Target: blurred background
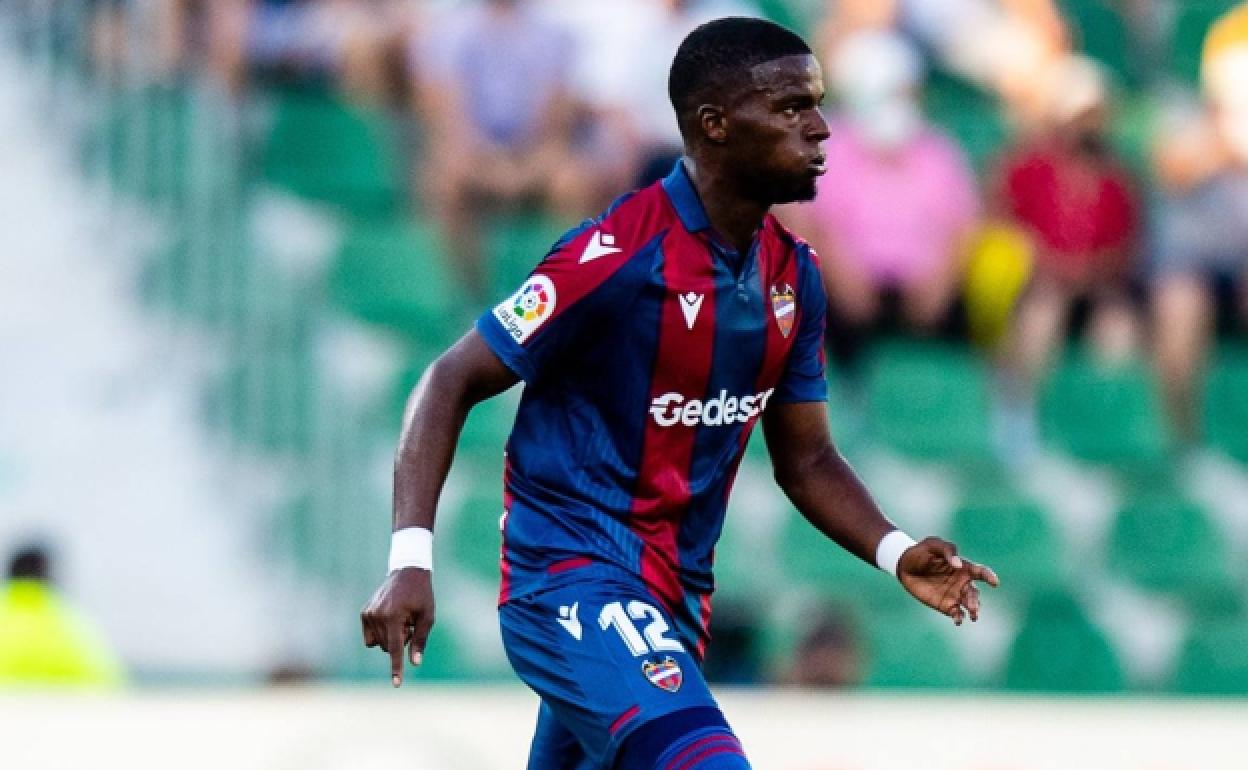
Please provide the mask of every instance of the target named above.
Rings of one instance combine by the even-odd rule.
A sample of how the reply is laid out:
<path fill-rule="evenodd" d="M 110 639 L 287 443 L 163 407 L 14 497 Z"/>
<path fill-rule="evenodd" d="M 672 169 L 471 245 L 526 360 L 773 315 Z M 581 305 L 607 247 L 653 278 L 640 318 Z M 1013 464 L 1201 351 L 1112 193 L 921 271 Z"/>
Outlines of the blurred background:
<path fill-rule="evenodd" d="M 680 149 L 666 94 L 666 69 L 681 37 L 709 17 L 764 15 L 804 33 L 824 65 L 832 136 L 818 200 L 779 213 L 820 251 L 830 296 L 829 365 L 833 434 L 890 514 L 911 533 L 944 535 L 1003 576 L 979 623 L 958 628 L 909 600 L 893 581 L 827 545 L 777 491 L 760 437 L 749 444 L 717 557 L 719 587 L 707 676 L 726 685 L 975 693 L 1248 695 L 1248 6 L 1221 0 L 7 0 L 0 4 L 0 196 L 0 549 L 10 570 L 0 602 L 0 685 L 132 688 L 249 686 L 313 681 L 386 683 L 385 658 L 359 644 L 358 610 L 382 577 L 388 548 L 390 466 L 405 397 L 425 366 L 485 308 L 512 291 L 561 232 L 626 190 L 666 174 Z M 494 617 L 502 452 L 520 389 L 478 407 L 468 421 L 439 515 L 439 622 L 416 682 L 512 683 Z"/>

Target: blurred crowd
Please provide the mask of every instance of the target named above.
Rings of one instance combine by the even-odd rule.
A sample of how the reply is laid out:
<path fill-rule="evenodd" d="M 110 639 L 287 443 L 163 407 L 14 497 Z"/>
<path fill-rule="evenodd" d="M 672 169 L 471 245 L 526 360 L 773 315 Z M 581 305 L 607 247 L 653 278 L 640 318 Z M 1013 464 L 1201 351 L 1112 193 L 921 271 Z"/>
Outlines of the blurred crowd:
<path fill-rule="evenodd" d="M 569 223 L 597 212 L 619 193 L 662 177 L 681 152 L 666 93 L 666 69 L 681 37 L 705 19 L 732 14 L 768 15 L 799 26 L 817 50 L 829 89 L 828 171 L 814 203 L 787 207 L 780 216 L 820 252 L 831 304 L 829 341 L 833 361 L 852 395 L 868 345 L 882 333 L 972 340 L 992 358 L 999 372 L 996 434 L 1004 455 L 1023 458 L 1034 446 L 1036 389 L 1069 339 L 1081 338 L 1105 366 L 1148 361 L 1161 383 L 1172 432 L 1185 445 L 1198 445 L 1201 378 L 1215 335 L 1242 333 L 1248 302 L 1248 9 L 1222 0 L 563 0 L 181 0 L 147 4 L 143 22 L 135 23 L 126 0 L 100 1 L 91 26 L 91 51 L 103 64 L 142 56 L 154 73 L 210 75 L 241 100 L 260 83 L 318 83 L 352 102 L 395 111 L 423 137 L 411 165 L 412 206 L 438 223 L 450 262 L 466 293 L 487 300 L 481 217 L 511 209 L 541 210 Z M 926 115 L 933 83 L 938 80 L 989 102 L 1007 137 L 987 158 L 972 158 L 964 144 Z M 1196 83 L 1168 70 L 1163 49 L 1195 5 L 1210 11 Z M 1119 129 L 1122 103 L 1149 105 L 1146 133 L 1127 153 Z M 1110 13 L 1124 36 L 1093 53 L 1080 22 Z"/>

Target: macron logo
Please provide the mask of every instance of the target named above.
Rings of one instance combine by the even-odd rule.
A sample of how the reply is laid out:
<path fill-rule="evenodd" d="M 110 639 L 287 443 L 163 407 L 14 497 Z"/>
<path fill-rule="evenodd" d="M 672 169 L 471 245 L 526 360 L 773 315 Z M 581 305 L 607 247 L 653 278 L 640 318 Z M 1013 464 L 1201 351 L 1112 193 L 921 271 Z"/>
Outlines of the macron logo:
<path fill-rule="evenodd" d="M 678 295 L 682 312 L 684 316 L 688 329 L 692 330 L 704 298 L 704 294 L 697 294 L 692 291 L 682 295 Z"/>
<path fill-rule="evenodd" d="M 599 231 L 594 232 L 579 260 L 579 264 L 583 264 L 601 257 L 621 252 L 623 250 L 615 246 L 615 236 Z"/>
<path fill-rule="evenodd" d="M 558 621 L 578 642 L 582 639 L 582 627 L 577 615 L 579 602 L 575 602 L 572 606 L 560 606 Z"/>

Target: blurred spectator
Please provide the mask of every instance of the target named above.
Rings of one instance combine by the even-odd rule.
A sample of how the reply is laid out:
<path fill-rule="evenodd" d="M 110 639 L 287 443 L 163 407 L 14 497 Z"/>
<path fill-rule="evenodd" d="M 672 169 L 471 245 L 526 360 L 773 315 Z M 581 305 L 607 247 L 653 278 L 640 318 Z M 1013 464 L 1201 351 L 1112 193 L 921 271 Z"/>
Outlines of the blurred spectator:
<path fill-rule="evenodd" d="M 580 139 L 586 145 L 580 154 L 588 176 L 597 182 L 595 211 L 627 189 L 644 186 L 667 175 L 684 150 L 667 89 L 668 69 L 681 40 L 694 28 L 710 20 L 726 16 L 759 16 L 758 7 L 746 0 L 547 0 L 544 6 L 569 27 L 576 45 L 573 66 L 573 90 L 577 103 L 584 109 L 589 131 Z"/>
<path fill-rule="evenodd" d="M 829 606 L 816 613 L 813 621 L 796 645 L 792 667 L 784 678 L 784 684 L 801 687 L 835 689 L 856 687 L 863 682 L 865 669 L 858 632 L 851 616 L 840 608 Z"/>
<path fill-rule="evenodd" d="M 468 290 L 479 300 L 487 293 L 481 249 L 482 217 L 493 209 L 539 203 L 554 209 L 563 220 L 585 217 L 591 210 L 584 172 L 574 153 L 571 86 L 572 40 L 569 31 L 527 0 L 478 0 L 453 6 L 431 23 L 414 47 L 413 62 L 421 78 L 418 103 L 429 128 L 425 167 L 426 187 L 433 213 L 443 229 L 445 246 Z"/>
<path fill-rule="evenodd" d="M 1018 303 L 1005 346 L 1006 402 L 1001 438 L 1005 452 L 1025 451 L 1034 444 L 1033 413 L 1034 389 L 1062 344 L 1073 308 L 1078 304 L 1089 308 L 1091 339 L 1104 360 L 1122 360 L 1134 347 L 1135 320 L 1130 298 L 1130 272 L 1140 222 L 1135 184 L 1110 146 L 1106 135 L 1109 112 L 1107 79 L 1100 67 L 1087 58 L 1071 56 L 1059 61 L 1046 74 L 1048 129 L 1008 151 L 1001 163 L 993 203 L 998 214 L 1031 236 L 1035 256 L 1029 283 Z"/>
<path fill-rule="evenodd" d="M 206 35 L 209 39 L 213 66 L 223 80 L 237 90 L 252 76 L 273 80 L 317 81 L 331 84 L 357 101 L 379 101 L 393 93 L 393 64 L 404 22 L 411 15 L 404 12 L 407 4 L 389 0 L 213 0 Z"/>
<path fill-rule="evenodd" d="M 165 79 L 189 65 L 190 25 L 199 4 L 194 0 L 169 0 L 159 3 L 143 4 L 125 0 L 96 0 L 90 3 L 89 44 L 93 61 L 107 71 L 118 72 L 124 67 L 132 73 L 137 72 L 156 80 Z M 136 45 L 135 40 L 142 40 L 144 45 Z"/>
<path fill-rule="evenodd" d="M 917 101 L 922 67 L 916 51 L 900 37 L 888 32 L 862 32 L 845 41 L 831 62 L 831 80 L 841 100 L 841 113 L 830 122 L 830 138 L 824 143 L 828 172 L 820 179 L 816 201 L 788 211 L 795 229 L 810 241 L 821 256 L 829 302 L 829 342 L 835 360 L 851 375 L 856 373 L 863 347 L 876 327 L 897 324 L 925 336 L 950 328 L 959 276 L 961 248 L 977 220 L 979 204 L 974 175 L 964 154 L 954 142 L 924 120 Z"/>
<path fill-rule="evenodd" d="M 829 0 L 818 40 L 831 61 L 841 43 L 861 31 L 893 29 L 912 38 L 944 69 L 971 80 L 1000 96 L 1016 119 L 1024 125 L 1031 123 L 1035 100 L 1035 75 L 1057 56 L 1068 50 L 1068 33 L 1054 0 Z"/>
<path fill-rule="evenodd" d="M 1199 438 L 1197 384 L 1215 326 L 1220 297 L 1225 316 L 1248 318 L 1248 5 L 1240 5 L 1217 23 L 1207 37 L 1202 64 L 1202 82 L 1207 104 L 1202 111 L 1177 120 L 1160 137 L 1154 152 L 1155 173 L 1160 187 L 1153 270 L 1153 328 L 1156 357 L 1172 422 L 1180 438 L 1190 442 Z"/>
<path fill-rule="evenodd" d="M 89 687 L 109 687 L 121 684 L 123 676 L 120 663 L 91 623 L 81 616 L 60 597 L 51 584 L 49 553 L 41 546 L 27 546 L 17 551 L 10 562 L 7 581 L 0 589 L 0 688 L 51 686 Z"/>

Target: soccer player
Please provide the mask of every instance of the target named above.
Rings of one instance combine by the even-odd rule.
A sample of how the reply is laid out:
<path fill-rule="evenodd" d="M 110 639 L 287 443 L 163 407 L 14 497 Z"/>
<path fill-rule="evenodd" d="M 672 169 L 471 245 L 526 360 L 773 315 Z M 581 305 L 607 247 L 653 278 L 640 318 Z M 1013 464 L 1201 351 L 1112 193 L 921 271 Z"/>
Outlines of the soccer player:
<path fill-rule="evenodd" d="M 698 669 L 708 637 L 713 547 L 721 530 L 729 488 L 751 430 L 761 420 L 778 483 L 800 512 L 838 545 L 896 575 L 911 595 L 960 623 L 981 609 L 975 580 L 998 583 L 993 571 L 958 556 L 952 544 L 933 537 L 916 544 L 884 516 L 829 438 L 822 353 L 825 301 L 814 254 L 767 213 L 773 204 L 812 198 L 824 162 L 819 145 L 829 134 L 819 109 L 824 93 L 819 65 L 802 39 L 780 26 L 759 19 L 725 18 L 700 26 L 683 41 L 672 65 L 668 86 L 687 152 L 665 180 L 623 198 L 561 239 L 514 296 L 496 306 L 429 368 L 412 394 L 397 455 L 390 573 L 361 613 L 365 643 L 389 652 L 394 686 L 401 684 L 404 653 L 418 666 L 434 617 L 431 546 L 436 505 L 465 416 L 472 405 L 525 380 L 525 391 L 507 447 L 499 608 L 503 642 L 514 670 L 542 699 L 529 770 L 739 770 L 750 766 Z"/>

